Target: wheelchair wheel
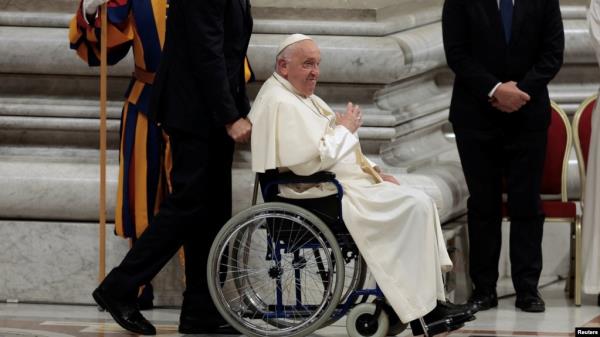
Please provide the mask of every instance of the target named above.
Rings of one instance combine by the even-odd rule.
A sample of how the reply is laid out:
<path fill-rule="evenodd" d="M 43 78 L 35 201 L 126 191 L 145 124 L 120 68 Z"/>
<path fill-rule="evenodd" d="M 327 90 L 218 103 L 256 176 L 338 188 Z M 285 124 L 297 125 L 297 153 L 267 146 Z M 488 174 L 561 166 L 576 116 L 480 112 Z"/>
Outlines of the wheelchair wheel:
<path fill-rule="evenodd" d="M 345 277 L 344 290 L 340 299 L 340 303 L 344 303 L 354 291 L 362 289 L 364 285 L 367 273 L 367 267 L 366 263 L 360 254 L 345 264 Z"/>
<path fill-rule="evenodd" d="M 382 309 L 378 317 L 374 316 L 376 309 L 376 305 L 371 303 L 364 303 L 356 306 L 349 312 L 346 322 L 346 327 L 349 337 L 383 337 L 387 336 L 389 325 L 389 321 L 387 313 Z"/>
<path fill-rule="evenodd" d="M 367 273 L 367 267 L 366 263 L 360 254 L 358 254 L 350 260 L 346 260 L 345 267 L 345 277 L 344 286 L 340 300 L 338 305 L 343 306 L 346 302 L 350 300 L 350 295 L 357 290 L 363 289 Z M 325 323 L 323 327 L 334 323 L 344 316 L 340 307 L 329 320 Z M 366 300 L 365 296 L 359 296 L 352 300 L 353 304 Z"/>
<path fill-rule="evenodd" d="M 250 208 L 240 213 L 227 222 L 217 236 L 211 248 L 207 268 L 209 292 L 218 310 L 231 325 L 247 336 L 305 336 L 322 326 L 331 316 L 341 298 L 344 282 L 344 268 L 336 267 L 344 264 L 342 252 L 331 230 L 318 218 L 311 213 L 299 207 L 283 203 L 265 203 Z"/>

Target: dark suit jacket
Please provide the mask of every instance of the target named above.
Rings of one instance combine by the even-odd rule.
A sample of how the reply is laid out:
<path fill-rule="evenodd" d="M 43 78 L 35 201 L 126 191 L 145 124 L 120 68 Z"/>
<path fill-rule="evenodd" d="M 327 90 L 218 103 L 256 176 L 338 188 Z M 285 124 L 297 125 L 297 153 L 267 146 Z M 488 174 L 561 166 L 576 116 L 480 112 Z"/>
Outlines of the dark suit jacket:
<path fill-rule="evenodd" d="M 548 127 L 550 119 L 549 100 L 547 85 L 560 69 L 563 61 L 564 37 L 559 0 L 515 0 L 514 4 L 511 39 L 508 45 L 505 41 L 497 0 L 445 0 L 442 21 L 444 47 L 448 66 L 456 73 L 450 110 L 450 120 L 456 128 L 479 130 L 488 130 L 502 125 L 525 130 L 539 130 Z M 530 95 L 531 100 L 518 111 L 508 114 L 493 108 L 488 101 L 488 94 L 498 82 L 515 81 L 519 88 Z"/>
<path fill-rule="evenodd" d="M 166 36 L 161 63 L 154 85 L 150 110 L 150 117 L 168 128 L 173 128 L 196 134 L 205 134 L 209 128 L 220 127 L 247 115 L 250 107 L 246 92 L 244 76 L 244 60 L 248 46 L 252 29 L 252 22 L 249 0 L 171 0 L 168 11 Z"/>

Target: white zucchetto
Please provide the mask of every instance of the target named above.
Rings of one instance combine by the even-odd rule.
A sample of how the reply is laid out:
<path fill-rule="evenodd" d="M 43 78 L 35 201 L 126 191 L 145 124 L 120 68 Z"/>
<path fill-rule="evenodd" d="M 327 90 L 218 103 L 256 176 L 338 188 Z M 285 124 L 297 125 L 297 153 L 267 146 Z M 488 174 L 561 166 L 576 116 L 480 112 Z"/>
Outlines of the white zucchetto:
<path fill-rule="evenodd" d="M 312 38 L 303 34 L 299 34 L 298 33 L 290 35 L 281 42 L 277 50 L 277 54 L 275 55 L 279 55 L 284 49 L 293 44 L 304 40 L 313 40 Z"/>

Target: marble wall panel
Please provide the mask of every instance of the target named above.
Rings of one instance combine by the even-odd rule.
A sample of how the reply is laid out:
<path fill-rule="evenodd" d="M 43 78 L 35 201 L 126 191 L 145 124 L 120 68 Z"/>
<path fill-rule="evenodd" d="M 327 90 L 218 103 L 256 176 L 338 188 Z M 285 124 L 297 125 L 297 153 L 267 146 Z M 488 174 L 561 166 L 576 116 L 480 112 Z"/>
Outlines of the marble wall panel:
<path fill-rule="evenodd" d="M 596 61 L 594 50 L 592 47 L 587 23 L 584 18 L 577 20 L 565 20 L 563 21 L 565 36 L 565 44 L 564 63 L 574 64 L 587 63 L 592 63 Z"/>
<path fill-rule="evenodd" d="M 98 69 L 89 67 L 80 60 L 74 51 L 69 49 L 68 30 L 63 28 L 19 27 L 0 27 L 0 46 L 3 56 L 0 60 L 0 73 L 38 74 L 88 75 L 98 74 Z M 133 64 L 128 56 L 127 60 L 109 68 L 109 75 L 130 76 Z M 44 57 L 40 57 L 40 51 L 43 51 Z"/>
<path fill-rule="evenodd" d="M 41 156 L 27 158 L 11 156 L 3 156 L 0 162 L 0 212 L 2 218 L 17 219 L 76 220 L 98 220 L 99 182 L 99 166 L 96 159 L 92 162 L 83 162 L 74 158 L 52 158 Z M 116 189 L 117 166 L 113 164 L 107 167 L 107 204 L 108 218 L 113 220 Z"/>
<path fill-rule="evenodd" d="M 570 241 L 570 229 L 568 224 L 564 223 L 553 223 L 544 224 L 544 232 L 542 244 L 542 254 L 543 258 L 542 275 L 546 276 L 550 275 L 554 276 L 567 277 L 570 263 L 569 257 Z M 499 266 L 500 275 L 508 278 L 512 274 L 511 269 L 509 245 L 510 227 L 510 223 L 502 223 L 502 245 Z"/>
<path fill-rule="evenodd" d="M 0 251 L 4 252 L 0 256 L 0 299 L 4 300 L 8 299 L 26 302 L 93 303 L 91 293 L 98 283 L 98 223 L 57 222 L 7 221 L 0 221 Z M 183 275 L 176 256 L 173 261 L 159 274 L 153 283 L 156 289 L 156 305 L 180 305 Z M 108 271 L 118 264 L 128 249 L 127 241 L 112 235 L 113 226 L 107 225 L 106 263 Z"/>
<path fill-rule="evenodd" d="M 465 201 L 468 194 L 464 185 L 464 178 L 462 174 L 462 170 L 458 161 L 447 161 L 428 166 L 423 166 L 416 170 L 407 173 L 399 172 L 396 168 L 383 165 L 381 170 L 393 174 L 399 181 L 403 185 L 410 186 L 422 190 L 432 198 L 436 203 L 441 221 L 444 223 L 460 215 L 464 214 L 466 205 Z"/>
<path fill-rule="evenodd" d="M 69 0 L 54 0 L 50 1 L 44 0 L 0 0 L 0 8 L 2 11 L 19 12 L 71 12 L 76 10 L 78 4 L 77 1 Z"/>
<path fill-rule="evenodd" d="M 321 50 L 321 72 L 320 81 L 324 82 L 345 83 L 388 83 L 398 78 L 403 71 L 404 57 L 397 43 L 393 40 L 388 38 L 368 37 L 320 36 L 313 36 Z M 286 35 L 272 34 L 261 34 L 252 36 L 251 43 L 252 47 L 249 51 L 249 58 L 259 79 L 265 79 L 273 72 L 275 63 L 275 53 L 278 45 L 284 39 Z"/>
<path fill-rule="evenodd" d="M 287 34 L 295 32 L 316 35 L 363 36 L 383 36 L 415 28 L 424 25 L 439 21 L 441 16 L 441 0 L 423 0 L 421 1 L 397 1 L 390 5 L 382 7 L 369 3 L 368 8 L 362 7 L 350 8 L 351 12 L 332 7 L 328 10 L 323 10 L 317 7 L 310 10 L 297 11 L 296 9 L 268 6 L 262 4 L 254 5 L 253 12 L 255 20 L 254 33 L 281 34 Z M 300 3 L 295 2 L 295 6 L 307 6 L 304 2 Z M 284 1 L 275 6 L 285 5 Z"/>
<path fill-rule="evenodd" d="M 456 147 L 453 139 L 449 138 L 441 125 L 447 122 L 442 120 L 441 124 L 433 124 L 419 130 L 414 129 L 411 133 L 393 140 L 389 144 L 382 147 L 380 154 L 384 162 L 391 166 L 404 168 L 409 171 L 411 171 L 420 166 L 426 163 L 433 163 L 437 162 L 437 156 L 450 151 L 454 151 Z"/>

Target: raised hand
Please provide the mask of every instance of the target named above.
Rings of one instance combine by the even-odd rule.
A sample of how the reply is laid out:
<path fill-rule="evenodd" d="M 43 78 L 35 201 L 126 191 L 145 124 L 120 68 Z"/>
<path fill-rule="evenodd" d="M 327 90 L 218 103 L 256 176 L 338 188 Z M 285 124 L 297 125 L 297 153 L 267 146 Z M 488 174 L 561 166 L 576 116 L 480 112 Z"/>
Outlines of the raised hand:
<path fill-rule="evenodd" d="M 351 133 L 355 133 L 358 128 L 362 125 L 362 113 L 358 105 L 354 105 L 350 102 L 348 102 L 345 114 L 337 113 L 336 111 L 336 120 L 337 124 L 346 127 Z"/>

